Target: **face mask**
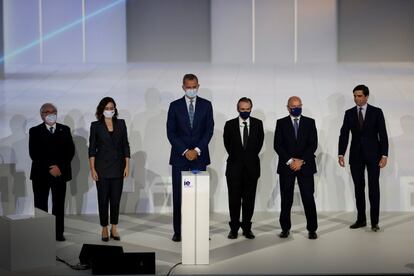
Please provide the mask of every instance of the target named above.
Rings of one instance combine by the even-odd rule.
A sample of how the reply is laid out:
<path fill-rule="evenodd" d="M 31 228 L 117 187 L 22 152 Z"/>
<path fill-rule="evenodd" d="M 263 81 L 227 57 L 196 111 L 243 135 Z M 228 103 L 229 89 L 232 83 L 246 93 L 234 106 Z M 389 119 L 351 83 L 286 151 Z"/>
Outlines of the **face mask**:
<path fill-rule="evenodd" d="M 239 112 L 241 118 L 244 120 L 248 119 L 250 117 L 250 113 L 252 112 Z"/>
<path fill-rule="evenodd" d="M 46 122 L 50 124 L 51 125 L 55 124 L 57 119 L 57 115 L 55 114 L 50 114 L 45 117 Z"/>
<path fill-rule="evenodd" d="M 185 91 L 185 93 L 188 98 L 192 98 L 196 97 L 198 91 L 196 90 L 198 89 L 189 89 Z"/>
<path fill-rule="evenodd" d="M 105 117 L 106 118 L 112 118 L 114 116 L 115 112 L 114 110 L 104 110 L 103 114 Z"/>
<path fill-rule="evenodd" d="M 302 112 L 302 108 L 300 107 L 296 107 L 294 108 L 290 108 L 290 114 L 295 117 L 296 117 L 300 116 Z"/>

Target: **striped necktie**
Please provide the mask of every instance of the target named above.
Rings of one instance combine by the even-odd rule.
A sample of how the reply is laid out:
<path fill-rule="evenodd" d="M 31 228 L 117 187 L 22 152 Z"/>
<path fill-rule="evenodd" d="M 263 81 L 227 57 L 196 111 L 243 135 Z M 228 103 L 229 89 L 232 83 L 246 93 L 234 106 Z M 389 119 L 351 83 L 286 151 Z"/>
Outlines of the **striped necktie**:
<path fill-rule="evenodd" d="M 294 123 L 295 137 L 297 139 L 298 130 L 299 126 L 298 122 L 298 118 L 294 118 Z"/>
<path fill-rule="evenodd" d="M 191 128 L 193 128 L 194 112 L 194 110 L 193 99 L 190 99 L 189 109 L 189 113 L 190 123 Z"/>

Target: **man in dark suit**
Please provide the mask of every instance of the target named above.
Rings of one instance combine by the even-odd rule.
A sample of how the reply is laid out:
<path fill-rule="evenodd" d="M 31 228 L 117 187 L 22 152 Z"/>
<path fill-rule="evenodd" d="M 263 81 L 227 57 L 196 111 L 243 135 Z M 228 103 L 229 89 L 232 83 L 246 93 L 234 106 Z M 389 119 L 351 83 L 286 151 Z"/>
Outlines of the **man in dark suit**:
<path fill-rule="evenodd" d="M 230 231 L 228 235 L 228 239 L 236 239 L 238 235 L 238 231 L 241 226 L 244 236 L 249 239 L 256 238 L 251 230 L 251 220 L 254 210 L 257 182 L 260 175 L 260 164 L 259 153 L 262 147 L 264 139 L 264 133 L 262 121 L 250 116 L 252 105 L 251 99 L 244 97 L 237 102 L 238 117 L 226 122 L 223 135 L 225 148 L 228 154 L 226 170 L 226 176 L 228 191 L 230 218 Z M 242 222 L 240 222 L 240 211 L 242 208 Z"/>
<path fill-rule="evenodd" d="M 279 174 L 281 198 L 281 211 L 279 220 L 281 225 L 282 231 L 278 236 L 282 238 L 286 238 L 290 235 L 291 221 L 290 213 L 293 202 L 295 178 L 297 179 L 307 221 L 308 239 L 317 239 L 316 231 L 318 226 L 317 221 L 316 205 L 314 199 L 314 175 L 316 172 L 315 153 L 318 143 L 316 126 L 313 119 L 301 115 L 302 111 L 302 103 L 299 97 L 293 96 L 289 98 L 287 108 L 290 114 L 289 116 L 277 120 L 274 141 L 274 148 L 279 157 L 277 172 Z"/>
<path fill-rule="evenodd" d="M 192 74 L 186 74 L 183 79 L 183 83 L 182 87 L 186 96 L 172 102 L 169 107 L 167 122 L 167 135 L 171 146 L 171 150 L 169 163 L 172 167 L 173 206 L 173 216 L 174 234 L 172 240 L 177 242 L 181 241 L 181 171 L 195 170 L 206 171 L 206 166 L 210 164 L 210 159 L 208 145 L 213 134 L 214 127 L 213 112 L 211 102 L 196 95 L 199 88 L 198 78 Z"/>
<path fill-rule="evenodd" d="M 48 212 L 48 200 L 50 189 L 52 193 L 52 213 L 55 217 L 56 225 L 56 241 L 64 241 L 64 207 L 66 188 L 66 182 L 71 180 L 71 161 L 74 155 L 74 145 L 69 127 L 56 122 L 57 114 L 57 108 L 51 103 L 44 103 L 39 111 L 43 122 L 37 126 L 33 127 L 29 130 L 29 153 L 32 160 L 31 173 L 30 178 L 32 182 L 34 197 L 34 207 Z"/>
<path fill-rule="evenodd" d="M 352 133 L 349 161 L 351 173 L 354 182 L 357 213 L 358 213 L 356 222 L 349 227 L 354 229 L 366 226 L 365 201 L 365 179 L 364 172 L 366 167 L 368 174 L 368 184 L 369 192 L 371 228 L 374 232 L 378 231 L 380 195 L 379 184 L 380 168 L 386 167 L 388 152 L 388 138 L 385 123 L 384 115 L 381 109 L 368 104 L 369 90 L 367 86 L 363 85 L 358 85 L 353 89 L 354 99 L 356 106 L 346 111 L 340 133 L 338 151 L 338 162 L 341 167 L 345 166 L 344 156 L 347 148 L 349 137 L 349 132 Z"/>

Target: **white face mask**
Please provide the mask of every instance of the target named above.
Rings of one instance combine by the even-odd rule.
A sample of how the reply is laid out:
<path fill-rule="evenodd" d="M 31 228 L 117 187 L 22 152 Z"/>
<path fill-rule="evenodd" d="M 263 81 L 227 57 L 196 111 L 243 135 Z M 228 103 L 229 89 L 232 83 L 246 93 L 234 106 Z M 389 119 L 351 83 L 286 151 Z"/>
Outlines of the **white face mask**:
<path fill-rule="evenodd" d="M 196 89 L 189 89 L 185 91 L 187 97 L 191 99 L 192 98 L 196 97 L 198 90 Z"/>
<path fill-rule="evenodd" d="M 50 114 L 46 116 L 45 119 L 47 123 L 51 125 L 55 124 L 57 119 L 57 115 L 55 114 Z"/>
<path fill-rule="evenodd" d="M 104 110 L 103 114 L 105 117 L 106 118 L 112 118 L 114 116 L 115 112 L 114 110 Z"/>

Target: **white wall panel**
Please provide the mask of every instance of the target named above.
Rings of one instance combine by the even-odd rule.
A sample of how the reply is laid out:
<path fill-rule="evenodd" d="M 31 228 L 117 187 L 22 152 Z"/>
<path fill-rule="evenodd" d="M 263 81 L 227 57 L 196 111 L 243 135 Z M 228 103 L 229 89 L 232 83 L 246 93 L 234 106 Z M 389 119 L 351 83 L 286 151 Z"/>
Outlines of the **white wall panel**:
<path fill-rule="evenodd" d="M 5 54 L 10 55 L 18 49 L 31 43 L 39 38 L 39 27 L 38 4 L 38 0 L 4 0 L 3 4 L 4 6 L 3 20 L 4 24 L 4 40 Z M 14 56 L 6 60 L 6 63 L 39 63 L 39 45 L 35 45 Z"/>
<path fill-rule="evenodd" d="M 100 14 L 86 21 L 86 42 L 86 62 L 108 62 L 126 62 L 126 23 L 125 19 L 126 13 L 125 6 L 126 6 L 125 2 L 120 2 Z M 105 8 L 114 3 L 119 2 L 118 0 L 86 0 L 86 15 L 87 15 Z"/>
<path fill-rule="evenodd" d="M 252 0 L 228 0 L 224 1 L 220 0 L 211 0 L 211 56 L 212 62 L 241 63 L 252 63 Z"/>
<path fill-rule="evenodd" d="M 336 0 L 297 0 L 297 56 L 298 62 L 337 62 L 337 23 Z"/>
<path fill-rule="evenodd" d="M 44 41 L 43 46 L 43 59 L 45 63 L 71 63 L 82 62 L 82 57 L 83 53 L 82 48 L 82 24 L 78 24 L 66 30 L 65 30 L 48 40 Z M 69 1 L 65 0 L 42 0 L 43 26 L 43 35 L 45 36 L 82 18 L 82 0 L 73 0 Z"/>
<path fill-rule="evenodd" d="M 294 58 L 294 1 L 288 0 L 255 0 L 255 63 L 293 62 Z"/>

